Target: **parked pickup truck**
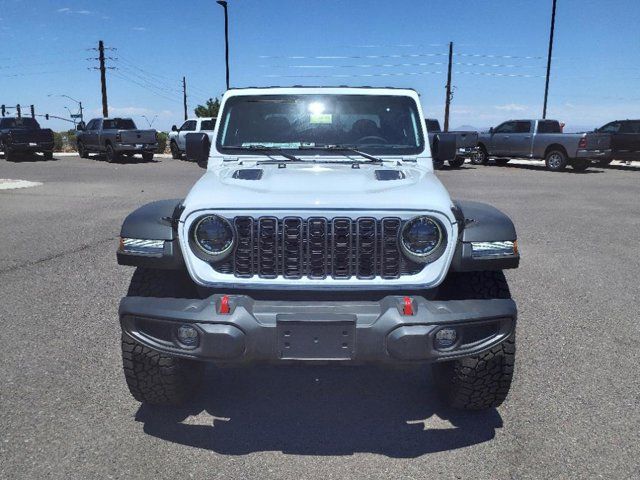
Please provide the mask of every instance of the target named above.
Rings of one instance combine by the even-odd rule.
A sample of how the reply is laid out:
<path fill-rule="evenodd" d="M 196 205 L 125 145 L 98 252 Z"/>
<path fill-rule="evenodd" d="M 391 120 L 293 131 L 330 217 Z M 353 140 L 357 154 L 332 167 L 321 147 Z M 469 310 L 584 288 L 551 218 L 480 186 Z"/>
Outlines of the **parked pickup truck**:
<path fill-rule="evenodd" d="M 52 129 L 42 129 L 36 120 L 32 118 L 0 118 L 0 149 L 4 154 L 5 159 L 11 161 L 18 159 L 18 154 L 42 152 L 45 158 L 49 159 L 53 158 L 53 153 L 54 141 Z"/>
<path fill-rule="evenodd" d="M 562 129 L 558 120 L 509 120 L 490 130 L 479 135 L 478 144 L 479 154 L 471 160 L 476 164 L 486 164 L 490 157 L 496 158 L 497 165 L 505 165 L 511 158 L 544 159 L 549 170 L 560 171 L 570 164 L 575 171 L 582 171 L 587 169 L 593 160 L 597 160 L 605 157 L 609 154 L 610 139 L 608 135 L 596 133 L 562 133 Z"/>
<path fill-rule="evenodd" d="M 600 166 L 608 165 L 612 160 L 633 161 L 640 161 L 640 120 L 619 120 L 608 123 L 594 131 L 600 134 L 604 134 L 610 136 L 610 148 L 609 153 L 598 161 Z"/>
<path fill-rule="evenodd" d="M 432 150 L 438 146 L 433 144 L 436 137 L 449 136 L 455 140 L 455 156 L 447 160 L 451 167 L 459 167 L 463 165 L 466 158 L 472 158 L 477 152 L 478 136 L 478 132 L 474 131 L 453 131 L 442 133 L 438 119 L 425 119 L 430 145 Z M 436 168 L 441 167 L 445 160 L 435 163 Z"/>
<path fill-rule="evenodd" d="M 216 122 L 216 117 L 202 117 L 200 118 L 187 119 L 179 129 L 174 124 L 169 135 L 170 148 L 173 159 L 180 159 L 186 150 L 186 135 L 190 133 L 195 133 L 202 132 L 207 133 L 211 142 L 213 141 L 213 133 Z"/>
<path fill-rule="evenodd" d="M 145 162 L 153 159 L 154 153 L 158 147 L 156 130 L 152 129 L 146 130 L 139 130 L 131 118 L 97 118 L 91 120 L 86 126 L 82 124 L 78 125 L 77 144 L 78 152 L 81 158 L 89 158 L 89 153 L 98 153 L 105 154 L 108 162 L 116 162 L 124 155 L 131 157 L 135 154 L 141 154 Z"/>

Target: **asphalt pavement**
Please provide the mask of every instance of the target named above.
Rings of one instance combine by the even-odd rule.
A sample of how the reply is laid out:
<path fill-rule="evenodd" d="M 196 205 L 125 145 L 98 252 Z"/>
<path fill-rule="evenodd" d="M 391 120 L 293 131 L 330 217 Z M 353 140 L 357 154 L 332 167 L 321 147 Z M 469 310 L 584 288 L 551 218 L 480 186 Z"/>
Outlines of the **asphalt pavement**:
<path fill-rule="evenodd" d="M 434 396 L 428 368 L 400 369 L 313 367 L 208 369 L 201 394 L 184 409 L 143 408 L 128 394 L 121 369 L 117 306 L 128 285 L 133 269 L 116 265 L 115 252 L 120 224 L 129 211 L 151 200 L 182 197 L 202 172 L 195 164 L 163 158 L 147 163 L 116 164 L 59 155 L 51 161 L 0 162 L 0 179 L 25 180 L 36 185 L 0 190 L 0 366 L 0 479 L 64 478 L 351 479 L 468 479 L 583 478 L 640 479 L 640 168 L 634 165 L 555 173 L 544 170 L 542 163 L 522 162 L 504 167 L 466 165 L 460 169 L 437 172 L 454 197 L 489 202 L 509 214 L 517 225 L 522 267 L 506 273 L 519 311 L 515 383 L 505 404 L 496 410 L 471 414 L 446 410 Z"/>

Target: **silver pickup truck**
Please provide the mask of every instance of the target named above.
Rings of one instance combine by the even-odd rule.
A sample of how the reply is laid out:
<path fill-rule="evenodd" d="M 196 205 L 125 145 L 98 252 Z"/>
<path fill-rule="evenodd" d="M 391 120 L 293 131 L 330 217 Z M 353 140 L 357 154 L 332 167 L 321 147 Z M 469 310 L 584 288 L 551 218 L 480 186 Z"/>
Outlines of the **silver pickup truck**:
<path fill-rule="evenodd" d="M 562 128 L 559 122 L 555 120 L 509 120 L 490 130 L 479 135 L 478 142 L 479 154 L 471 160 L 474 164 L 486 164 L 490 158 L 495 158 L 498 165 L 505 165 L 511 158 L 538 159 L 545 160 L 547 169 L 554 171 L 560 171 L 570 164 L 574 170 L 581 171 L 586 170 L 591 164 L 592 160 L 597 160 L 607 156 L 610 148 L 610 137 L 604 134 L 594 133 L 562 133 Z"/>
<path fill-rule="evenodd" d="M 146 130 L 139 130 L 131 118 L 97 118 L 91 120 L 86 126 L 82 124 L 78 125 L 77 142 L 78 152 L 81 158 L 89 158 L 89 153 L 97 153 L 104 154 L 109 163 L 117 161 L 124 155 L 132 158 L 134 154 L 141 154 L 144 161 L 151 161 L 158 147 L 156 130 L 152 129 Z"/>

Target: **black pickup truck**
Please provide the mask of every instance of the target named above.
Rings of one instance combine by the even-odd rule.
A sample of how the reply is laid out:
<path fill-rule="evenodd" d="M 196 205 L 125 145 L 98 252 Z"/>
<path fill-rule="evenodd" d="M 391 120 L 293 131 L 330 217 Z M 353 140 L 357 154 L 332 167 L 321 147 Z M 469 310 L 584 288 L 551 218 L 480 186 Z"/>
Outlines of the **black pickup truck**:
<path fill-rule="evenodd" d="M 640 161 L 640 120 L 617 120 L 609 123 L 595 130 L 595 132 L 610 135 L 610 150 L 605 157 L 599 160 L 598 165 L 605 166 L 609 164 L 614 160 L 629 161 Z"/>
<path fill-rule="evenodd" d="M 49 159 L 53 158 L 54 138 L 52 129 L 42 129 L 36 120 L 32 118 L 19 117 L 13 118 L 0 118 L 0 149 L 4 154 L 5 159 L 11 161 L 17 159 L 19 154 L 34 153 L 39 152 L 44 154 L 45 158 Z"/>
<path fill-rule="evenodd" d="M 446 139 L 455 145 L 455 149 L 450 152 L 449 158 L 441 158 L 433 164 L 437 168 L 441 168 L 446 160 L 450 166 L 456 168 L 462 166 L 467 158 L 473 158 L 477 152 L 478 136 L 478 131 L 456 131 L 442 132 L 438 119 L 425 118 L 425 122 L 432 152 L 437 151 L 439 146 L 435 142 L 436 138 L 442 139 Z"/>

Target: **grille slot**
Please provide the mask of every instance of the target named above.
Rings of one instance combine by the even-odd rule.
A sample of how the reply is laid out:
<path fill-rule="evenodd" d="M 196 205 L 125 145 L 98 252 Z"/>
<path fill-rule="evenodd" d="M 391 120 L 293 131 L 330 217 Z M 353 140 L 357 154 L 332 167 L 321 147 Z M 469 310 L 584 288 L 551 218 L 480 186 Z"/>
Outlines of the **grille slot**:
<path fill-rule="evenodd" d="M 308 278 L 320 280 L 329 277 L 337 279 L 348 279 L 354 277 L 364 280 L 377 278 L 394 279 L 406 275 L 414 275 L 423 269 L 424 265 L 411 262 L 401 253 L 399 239 L 403 221 L 395 216 L 381 219 L 362 217 L 355 219 L 340 217 L 329 219 L 321 217 L 302 218 L 298 217 L 258 217 L 239 216 L 232 219 L 236 234 L 236 246 L 233 254 L 227 259 L 211 266 L 219 273 L 232 274 L 239 278 L 249 278 L 256 276 L 266 279 L 281 277 L 292 279 Z"/>

